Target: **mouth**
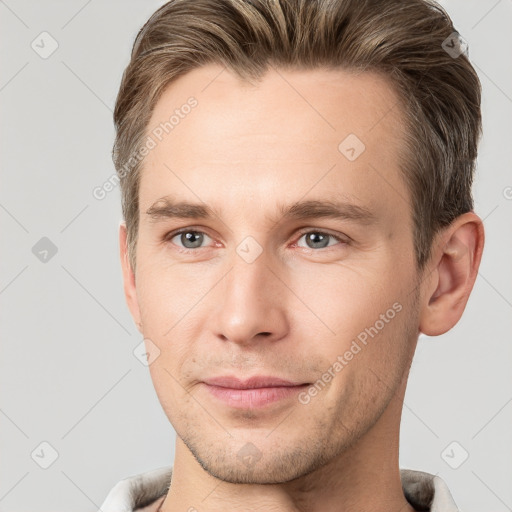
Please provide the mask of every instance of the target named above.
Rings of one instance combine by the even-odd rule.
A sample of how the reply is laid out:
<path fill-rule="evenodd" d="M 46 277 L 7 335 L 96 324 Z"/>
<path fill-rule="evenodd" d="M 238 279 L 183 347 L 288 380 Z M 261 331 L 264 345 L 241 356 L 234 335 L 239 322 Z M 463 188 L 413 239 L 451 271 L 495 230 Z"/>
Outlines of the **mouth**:
<path fill-rule="evenodd" d="M 291 399 L 298 393 L 310 386 L 310 383 L 299 383 L 275 377 L 263 376 L 252 377 L 243 381 L 235 377 L 226 376 L 208 379 L 202 382 L 211 396 L 229 407 L 239 409 L 253 409 L 262 408 L 277 402 Z"/>
<path fill-rule="evenodd" d="M 264 388 L 287 387 L 300 386 L 308 383 L 287 380 L 279 377 L 269 376 L 254 376 L 244 380 L 238 378 L 233 376 L 221 376 L 218 377 L 206 379 L 203 382 L 209 385 L 233 389 L 247 389 Z"/>

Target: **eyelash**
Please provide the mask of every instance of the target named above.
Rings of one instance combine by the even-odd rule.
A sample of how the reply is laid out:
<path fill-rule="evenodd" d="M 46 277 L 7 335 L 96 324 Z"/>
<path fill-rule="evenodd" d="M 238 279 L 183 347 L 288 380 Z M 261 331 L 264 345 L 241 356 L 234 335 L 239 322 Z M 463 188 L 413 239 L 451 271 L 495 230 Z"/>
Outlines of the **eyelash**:
<path fill-rule="evenodd" d="M 305 235 L 312 233 L 328 236 L 335 239 L 343 245 L 348 245 L 349 241 L 348 237 L 344 238 L 334 234 L 316 229 L 307 229 L 299 232 L 299 237 L 294 245 Z M 209 236 L 208 234 L 202 231 L 191 228 L 183 228 L 178 230 L 167 233 L 163 238 L 164 242 L 170 242 L 175 237 L 183 233 L 192 232 L 202 234 Z M 178 251 L 184 253 L 196 252 L 200 249 L 204 249 L 207 247 L 200 247 L 195 249 L 191 249 L 172 244 L 177 247 Z M 322 250 L 328 250 L 333 246 L 327 246 L 327 247 L 319 249 L 304 247 L 299 247 L 303 249 L 308 249 L 314 252 L 318 252 Z"/>

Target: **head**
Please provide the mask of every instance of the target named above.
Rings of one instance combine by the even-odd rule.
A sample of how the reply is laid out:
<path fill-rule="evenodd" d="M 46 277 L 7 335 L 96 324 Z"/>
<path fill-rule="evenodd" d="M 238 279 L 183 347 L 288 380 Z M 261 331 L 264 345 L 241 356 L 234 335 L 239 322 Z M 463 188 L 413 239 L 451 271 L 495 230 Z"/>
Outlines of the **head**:
<path fill-rule="evenodd" d="M 456 32 L 444 10 L 428 1 L 292 0 L 177 0 L 160 7 L 139 32 L 120 88 L 115 110 L 116 138 L 113 156 L 121 182 L 124 223 L 119 230 L 127 305 L 155 357 L 149 368 L 161 403 L 178 435 L 205 469 L 226 481 L 266 483 L 287 481 L 320 467 L 364 438 L 385 416 L 398 427 L 400 410 L 394 403 L 403 393 L 419 332 L 437 336 L 452 328 L 461 316 L 475 280 L 483 246 L 483 225 L 473 211 L 471 188 L 480 130 L 480 83 L 465 54 L 453 57 L 442 44 Z M 212 397 L 201 382 L 220 375 L 273 375 L 309 385 L 293 400 L 281 400 L 258 410 L 229 408 Z M 249 446 L 259 454 L 253 467 L 237 461 L 237 455 Z"/>

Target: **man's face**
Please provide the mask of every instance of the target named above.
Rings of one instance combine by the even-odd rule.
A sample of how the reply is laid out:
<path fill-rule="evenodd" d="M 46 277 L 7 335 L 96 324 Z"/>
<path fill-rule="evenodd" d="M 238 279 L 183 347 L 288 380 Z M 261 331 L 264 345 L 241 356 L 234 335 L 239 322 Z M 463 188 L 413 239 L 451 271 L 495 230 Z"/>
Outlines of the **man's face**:
<path fill-rule="evenodd" d="M 410 195 L 401 177 L 397 155 L 403 152 L 399 101 L 384 78 L 368 73 L 356 75 L 341 71 L 269 71 L 257 87 L 241 82 L 221 67 L 210 65 L 192 71 L 171 84 L 156 105 L 147 134 L 174 115 L 173 126 L 147 155 L 141 180 L 139 230 L 136 257 L 136 301 L 131 313 L 140 317 L 149 352 L 158 355 L 149 368 L 160 402 L 180 438 L 208 473 L 228 481 L 263 483 L 288 481 L 326 464 L 377 425 L 396 392 L 402 389 L 418 335 L 418 310 Z M 247 402 L 228 403 L 213 395 L 203 381 L 213 377 L 234 376 L 243 379 L 257 375 L 272 376 L 309 385 L 265 405 Z M 175 217 L 165 198 L 172 203 L 191 202 L 215 211 L 212 216 Z M 342 216 L 322 216 L 317 208 L 297 208 L 282 216 L 292 205 L 307 201 L 339 206 Z M 192 95 L 198 103 L 192 108 L 183 107 Z"/>

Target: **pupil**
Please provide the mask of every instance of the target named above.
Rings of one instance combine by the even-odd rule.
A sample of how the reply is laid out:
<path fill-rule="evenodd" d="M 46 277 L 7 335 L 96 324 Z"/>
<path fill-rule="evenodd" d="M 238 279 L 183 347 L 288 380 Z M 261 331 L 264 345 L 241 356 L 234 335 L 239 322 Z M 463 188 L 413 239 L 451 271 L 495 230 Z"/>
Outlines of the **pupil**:
<path fill-rule="evenodd" d="M 320 243 L 320 247 L 327 247 L 328 237 L 318 233 L 309 233 L 307 238 L 308 242 L 311 240 L 312 244 L 316 244 Z M 314 249 L 315 248 L 319 247 L 319 245 L 313 245 Z"/>
<path fill-rule="evenodd" d="M 200 247 L 202 240 L 202 234 L 201 234 L 197 232 L 190 231 L 192 232 L 187 232 L 182 234 L 182 241 L 183 245 L 187 248 L 193 248 Z"/>

